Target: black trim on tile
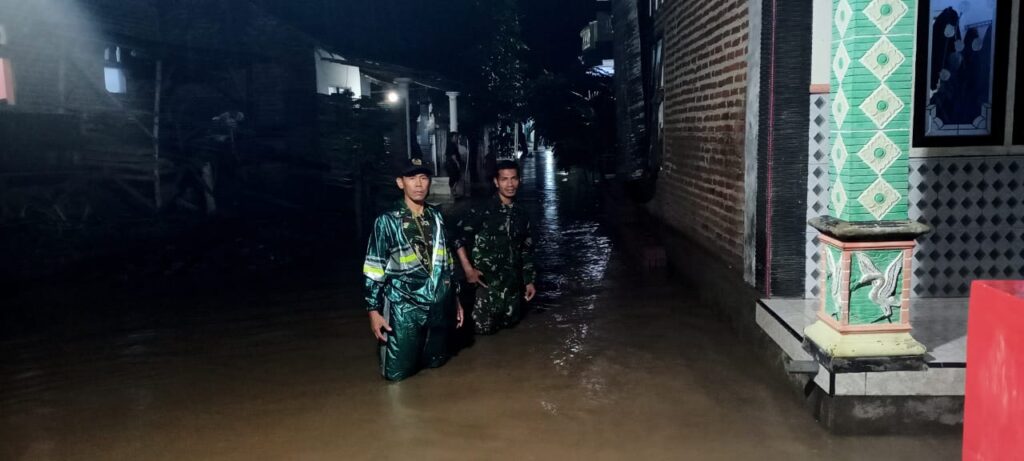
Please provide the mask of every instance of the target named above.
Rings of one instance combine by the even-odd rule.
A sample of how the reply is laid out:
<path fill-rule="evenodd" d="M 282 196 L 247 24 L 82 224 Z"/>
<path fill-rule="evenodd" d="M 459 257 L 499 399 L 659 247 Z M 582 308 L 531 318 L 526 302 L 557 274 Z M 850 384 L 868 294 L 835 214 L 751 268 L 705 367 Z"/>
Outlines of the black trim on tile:
<path fill-rule="evenodd" d="M 792 336 L 799 341 L 803 341 L 803 336 L 797 332 L 786 322 L 770 307 L 765 303 L 763 299 L 758 299 L 757 303 L 775 319 L 789 331 Z"/>

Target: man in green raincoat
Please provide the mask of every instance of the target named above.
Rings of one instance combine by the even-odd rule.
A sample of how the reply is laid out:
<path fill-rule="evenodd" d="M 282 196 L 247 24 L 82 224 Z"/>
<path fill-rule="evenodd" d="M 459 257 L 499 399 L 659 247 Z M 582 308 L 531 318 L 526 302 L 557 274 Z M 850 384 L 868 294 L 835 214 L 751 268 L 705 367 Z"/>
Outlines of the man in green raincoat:
<path fill-rule="evenodd" d="M 493 334 L 499 329 L 515 325 L 521 318 L 523 301 L 530 301 L 536 295 L 532 232 L 530 221 L 526 211 L 514 202 L 520 183 L 520 170 L 518 164 L 512 161 L 501 161 L 496 164 L 494 183 L 497 189 L 496 195 L 482 206 L 471 209 L 456 225 L 454 241 L 452 247 L 456 249 L 468 283 L 476 285 L 476 297 L 471 316 L 477 334 Z"/>
<path fill-rule="evenodd" d="M 419 159 L 398 159 L 396 167 L 396 183 L 403 192 L 403 199 L 377 218 L 370 238 L 363 270 L 365 277 L 365 299 L 372 332 L 379 341 L 380 353 L 380 371 L 385 379 L 396 381 L 411 376 L 423 368 L 442 366 L 448 359 L 447 333 L 453 323 L 458 329 L 462 324 L 462 308 L 455 297 L 456 285 L 453 279 L 453 260 L 448 250 L 444 222 L 440 212 L 424 202 L 429 191 L 431 169 Z"/>

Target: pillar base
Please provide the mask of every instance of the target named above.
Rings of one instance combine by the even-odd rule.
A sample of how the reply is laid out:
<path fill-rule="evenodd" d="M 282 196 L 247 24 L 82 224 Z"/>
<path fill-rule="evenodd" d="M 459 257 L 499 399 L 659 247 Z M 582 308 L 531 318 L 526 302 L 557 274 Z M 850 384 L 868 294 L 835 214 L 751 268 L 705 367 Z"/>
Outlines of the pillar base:
<path fill-rule="evenodd" d="M 805 348 L 829 369 L 876 371 L 926 369 L 924 356 L 928 349 L 911 336 L 910 310 L 913 240 L 931 229 L 926 224 L 909 221 L 849 222 L 826 216 L 811 219 L 809 224 L 820 231 L 819 240 L 822 244 L 820 302 L 816 322 L 805 329 Z"/>
<path fill-rule="evenodd" d="M 823 321 L 819 320 L 804 330 L 806 341 L 812 352 L 822 356 L 822 362 L 837 362 L 836 359 L 841 359 L 840 362 L 847 362 L 852 360 L 863 361 L 869 361 L 885 357 L 885 362 L 890 362 L 895 358 L 904 358 L 910 362 L 923 364 L 923 357 L 927 350 L 925 346 L 918 342 L 907 332 L 855 333 L 842 334 Z M 918 368 L 918 365 L 913 365 L 909 368 Z M 907 369 L 905 365 L 896 368 Z"/>

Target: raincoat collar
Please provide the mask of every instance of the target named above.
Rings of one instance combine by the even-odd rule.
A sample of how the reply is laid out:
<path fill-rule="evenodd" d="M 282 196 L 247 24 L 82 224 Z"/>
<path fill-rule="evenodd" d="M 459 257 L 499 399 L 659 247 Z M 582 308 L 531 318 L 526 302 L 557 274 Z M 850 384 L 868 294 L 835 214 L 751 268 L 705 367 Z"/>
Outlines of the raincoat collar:
<path fill-rule="evenodd" d="M 443 234 L 445 228 L 440 215 L 430 204 L 424 204 L 423 216 L 427 219 L 431 219 L 435 225 L 433 231 L 433 245 L 431 271 L 427 280 L 428 288 L 432 291 L 436 289 L 444 278 L 446 272 L 450 272 L 450 267 L 446 264 L 448 260 L 447 247 L 447 243 Z M 412 218 L 413 214 L 403 198 L 399 202 L 398 214 L 400 218 L 408 216 Z M 420 267 L 425 271 L 427 266 L 421 262 Z"/>
<path fill-rule="evenodd" d="M 397 204 L 398 212 L 400 217 L 413 217 L 413 212 L 408 206 L 404 199 L 399 199 Z M 431 217 L 434 211 L 430 205 L 424 202 L 423 209 L 423 215 L 426 217 Z"/>

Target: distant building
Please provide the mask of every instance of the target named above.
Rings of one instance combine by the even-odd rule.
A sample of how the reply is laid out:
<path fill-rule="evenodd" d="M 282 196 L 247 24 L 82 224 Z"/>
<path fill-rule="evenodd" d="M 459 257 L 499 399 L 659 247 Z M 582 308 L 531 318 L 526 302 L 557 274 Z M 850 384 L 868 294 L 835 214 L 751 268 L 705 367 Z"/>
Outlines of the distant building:
<path fill-rule="evenodd" d="M 664 124 L 664 22 L 660 20 L 663 0 L 611 0 L 614 57 L 618 68 L 615 77 L 616 98 L 618 102 L 619 176 L 633 182 L 652 183 L 658 175 L 663 144 L 662 136 Z"/>
<path fill-rule="evenodd" d="M 596 72 L 605 75 L 612 75 L 614 71 L 613 44 L 614 39 L 612 29 L 610 5 L 610 0 L 597 0 L 596 5 L 596 16 L 594 20 L 589 22 L 580 32 L 581 42 L 581 60 L 586 67 L 591 68 Z"/>
<path fill-rule="evenodd" d="M 457 125 L 457 86 L 434 75 L 384 63 L 344 56 L 245 0 L 120 1 L 116 0 L 0 0 L 0 172 L 17 181 L 0 180 L 0 222 L 29 226 L 51 219 L 81 228 L 77 220 L 116 220 L 143 218 L 165 210 L 210 213 L 226 203 L 271 203 L 279 207 L 335 210 L 340 206 L 337 195 L 352 195 L 353 179 L 362 176 L 324 140 L 330 126 L 322 120 L 324 104 L 345 91 L 380 102 L 396 127 L 384 144 L 393 152 L 408 156 L 414 149 L 429 157 L 443 151 L 448 129 Z"/>

